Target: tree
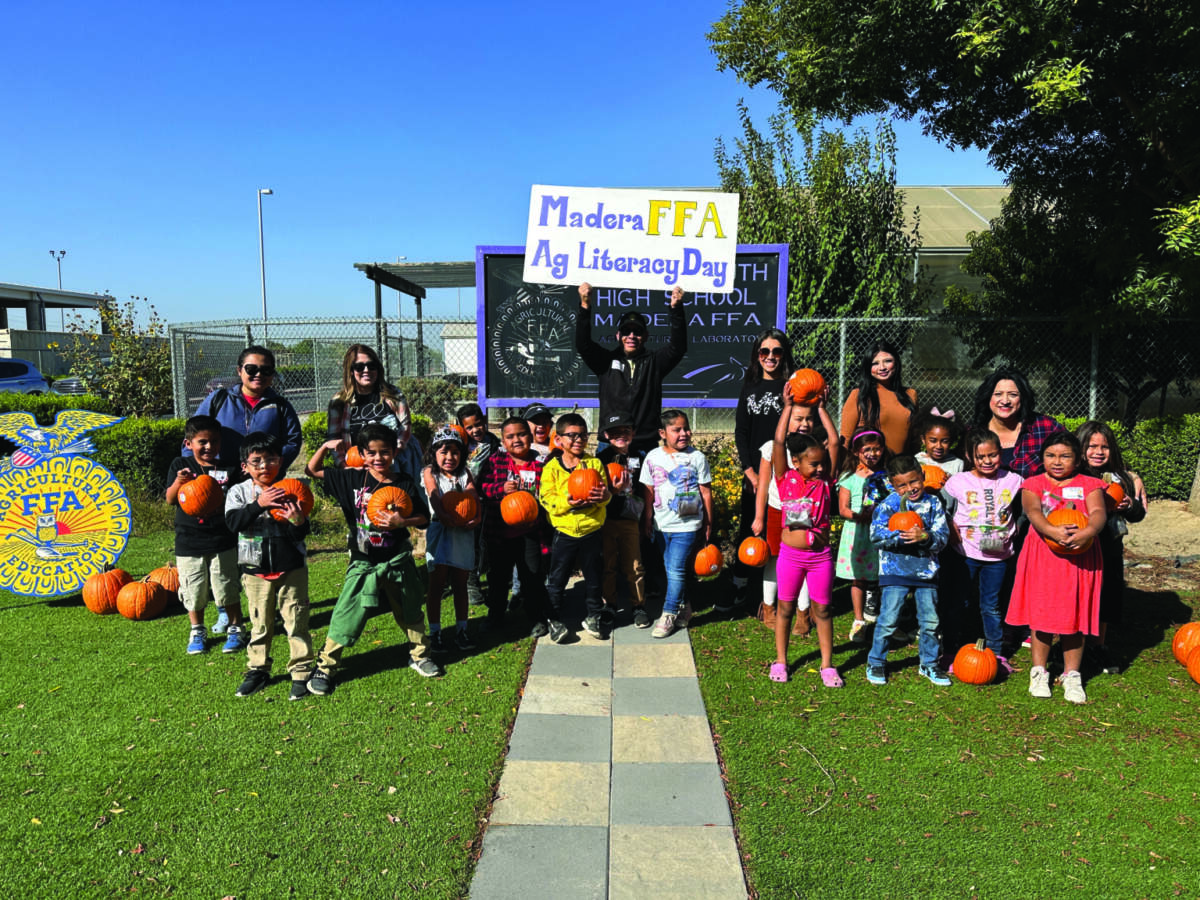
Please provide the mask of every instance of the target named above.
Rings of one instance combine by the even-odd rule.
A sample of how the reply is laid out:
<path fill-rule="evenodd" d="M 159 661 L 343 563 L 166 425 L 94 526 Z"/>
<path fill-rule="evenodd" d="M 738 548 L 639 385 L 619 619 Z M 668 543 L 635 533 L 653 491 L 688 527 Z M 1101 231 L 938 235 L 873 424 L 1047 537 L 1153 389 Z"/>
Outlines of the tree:
<path fill-rule="evenodd" d="M 1195 128 L 1195 111 L 1200 105 L 1200 34 L 1193 5 L 1185 0 L 1135 4 L 1068 0 L 896 0 L 885 5 L 854 0 L 744 0 L 715 24 L 708 35 L 722 69 L 730 69 L 750 85 L 769 83 L 792 111 L 848 119 L 866 113 L 889 113 L 905 119 L 918 117 L 928 133 L 951 146 L 979 146 L 1031 203 L 1049 204 L 1067 221 L 1087 227 L 1092 238 L 1084 258 L 1114 290 L 1108 300 L 1153 297 L 1137 288 L 1139 274 L 1181 278 L 1174 313 L 1196 308 L 1196 269 L 1163 245 L 1173 221 L 1200 246 L 1200 221 L 1187 215 L 1200 193 L 1200 129 Z"/>
<path fill-rule="evenodd" d="M 119 415 L 156 416 L 170 412 L 173 406 L 172 373 L 166 322 L 159 317 L 154 306 L 144 298 L 134 296 L 125 305 L 102 301 L 98 309 L 101 326 L 99 333 L 85 326 L 77 319 L 68 324 L 73 343 L 68 352 L 72 362 L 70 372 L 81 380 L 86 390 L 108 400 Z M 148 321 L 143 327 L 137 323 L 138 308 L 143 305 L 148 309 Z"/>
<path fill-rule="evenodd" d="M 722 140 L 717 140 L 715 157 L 723 190 L 740 194 L 738 237 L 744 243 L 789 243 L 788 312 L 789 317 L 837 317 L 903 314 L 919 308 L 922 302 L 912 272 L 920 235 L 905 231 L 902 193 L 897 192 L 895 178 L 895 136 L 889 125 L 881 122 L 874 136 L 861 129 L 849 137 L 840 131 L 817 130 L 812 119 L 803 116 L 795 129 L 782 113 L 770 117 L 771 139 L 756 130 L 743 103 L 738 105 L 744 136 L 736 141 L 736 152 L 729 154 Z M 798 157 L 794 150 L 797 134 L 803 148 Z"/>

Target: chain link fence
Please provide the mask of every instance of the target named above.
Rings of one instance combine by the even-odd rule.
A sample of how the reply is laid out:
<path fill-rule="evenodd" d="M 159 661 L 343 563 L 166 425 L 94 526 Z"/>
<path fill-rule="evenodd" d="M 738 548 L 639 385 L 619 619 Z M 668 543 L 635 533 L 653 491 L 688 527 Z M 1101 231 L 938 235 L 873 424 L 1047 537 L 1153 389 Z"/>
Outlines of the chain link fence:
<path fill-rule="evenodd" d="M 886 340 L 900 349 L 905 384 L 917 389 L 921 405 L 955 409 L 962 421 L 970 421 L 976 387 L 1001 363 L 1024 371 L 1036 391 L 1038 411 L 1051 415 L 1133 419 L 1195 410 L 1200 376 L 1200 348 L 1195 321 L 1177 321 L 1146 328 L 1074 327 L 1058 319 L 971 320 L 930 317 L 922 318 L 822 319 L 789 320 L 787 330 L 795 345 L 796 363 L 821 370 L 831 388 L 831 413 L 837 420 L 844 400 L 860 380 L 863 360 L 877 342 Z M 342 384 L 342 361 L 347 348 L 354 343 L 368 344 L 379 352 L 387 375 L 408 398 L 413 411 L 439 421 L 451 418 L 457 405 L 477 395 L 476 323 L 474 319 L 383 319 L 359 318 L 232 320 L 170 325 L 175 414 L 189 416 L 210 391 L 236 382 L 237 356 L 250 344 L 262 344 L 275 351 L 278 373 L 276 384 L 301 414 L 323 410 Z M 734 409 L 693 408 L 689 411 L 695 432 L 732 434 Z"/>

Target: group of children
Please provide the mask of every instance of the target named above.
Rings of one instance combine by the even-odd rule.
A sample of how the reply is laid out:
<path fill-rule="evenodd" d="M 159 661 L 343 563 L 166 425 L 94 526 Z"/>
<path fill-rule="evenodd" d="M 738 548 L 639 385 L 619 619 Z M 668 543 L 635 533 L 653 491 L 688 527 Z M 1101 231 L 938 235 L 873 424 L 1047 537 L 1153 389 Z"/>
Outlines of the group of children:
<path fill-rule="evenodd" d="M 854 643 L 870 643 L 865 669 L 870 684 L 887 683 L 886 661 L 889 649 L 917 637 L 920 675 L 944 687 L 955 649 L 981 635 L 1005 672 L 1014 671 L 1008 658 L 1026 630 L 1031 651 L 1030 692 L 1034 697 L 1051 697 L 1048 660 L 1057 635 L 1063 655 L 1061 683 L 1066 701 L 1086 702 L 1080 670 L 1086 641 L 1098 672 L 1119 671 L 1104 645 L 1108 624 L 1119 621 L 1124 584 L 1122 542 L 1128 524 L 1145 517 L 1140 481 L 1125 466 L 1113 432 L 1101 422 L 1086 422 L 1074 434 L 1060 429 L 1046 438 L 1040 450 L 1044 473 L 1025 479 L 1001 467 L 1001 440 L 989 430 L 973 430 L 963 439 L 952 415 L 929 411 L 914 423 L 922 448 L 915 454 L 891 455 L 880 432 L 866 427 L 853 433 L 836 479 L 837 508 L 844 521 L 835 561 L 827 545 L 835 486 L 831 473 L 841 449 L 815 421 L 824 408 L 798 405 L 785 386 L 782 412 L 772 445 L 764 448 L 759 487 L 759 514 L 751 530 L 767 538 L 775 565 L 764 574 L 765 602 L 780 601 L 774 620 L 777 656 L 768 673 L 773 681 L 789 680 L 787 650 L 794 615 L 810 606 L 817 626 L 823 684 L 840 688 L 843 679 L 832 665 L 832 629 L 829 606 L 834 576 L 849 581 L 854 618 L 848 633 Z M 1079 514 L 1068 522 L 1052 513 L 1065 509 Z M 965 458 L 954 455 L 961 444 Z"/>
<path fill-rule="evenodd" d="M 291 699 L 331 693 L 344 648 L 355 645 L 372 610 L 385 601 L 411 646 L 409 666 L 425 677 L 441 674 L 436 653 L 475 648 L 468 627 L 470 594 L 486 561 L 486 628 L 493 628 L 524 604 L 535 636 L 570 641 L 563 596 L 571 574 L 582 572 L 586 609 L 580 628 L 603 640 L 614 626 L 619 574 L 631 600 L 633 624 L 662 638 L 687 625 L 692 613 L 686 589 L 691 561 L 714 532 L 711 477 L 706 456 L 692 445 L 688 417 L 678 408 L 661 413 L 660 446 L 644 454 L 632 450 L 633 424 L 616 415 L 601 428 L 606 443 L 597 457 L 588 452 L 588 422 L 575 412 L 554 418 L 541 403 L 503 421 L 496 440 L 479 405 L 467 404 L 432 436 L 419 474 L 398 466 L 395 430 L 368 424 L 356 437 L 362 468 L 326 467 L 339 441 L 321 445 L 305 466 L 307 473 L 342 510 L 348 530 L 349 565 L 322 650 L 315 655 L 308 625 L 307 516 L 279 486 L 281 455 L 271 436 L 251 433 L 241 442 L 241 471 L 218 468 L 221 428 L 207 415 L 188 419 L 184 440 L 192 455 L 175 460 L 169 472 L 166 501 L 176 504 L 180 489 L 199 474 L 213 475 L 225 491 L 224 512 L 204 519 L 176 510 L 176 547 L 183 603 L 190 617 L 189 655 L 208 649 L 202 613 L 210 597 L 217 602 L 224 653 L 247 649 L 247 671 L 236 695 L 249 696 L 268 684 L 277 613 L 288 637 Z M 1031 694 L 1051 696 L 1047 665 L 1054 636 L 1061 637 L 1064 698 L 1085 702 L 1080 669 L 1087 634 L 1100 671 L 1116 670 L 1104 647 L 1107 624 L 1119 621 L 1123 588 L 1122 535 L 1144 515 L 1137 478 L 1126 470 L 1112 430 L 1097 421 L 1051 435 L 1042 446 L 1044 473 L 1025 480 L 1001 467 L 1000 438 L 986 430 L 962 436 L 952 417 L 933 410 L 918 420 L 919 453 L 892 456 L 878 430 L 859 429 L 843 449 L 823 407 L 798 404 L 787 387 L 774 439 L 763 446 L 754 533 L 765 537 L 771 553 L 764 571 L 764 605 L 774 608 L 776 655 L 768 676 L 777 683 L 789 680 L 788 646 L 801 618 L 816 620 L 822 683 L 831 688 L 845 684 L 833 662 L 834 630 L 830 608 L 835 576 L 850 582 L 852 643 L 869 644 L 866 680 L 885 685 L 888 649 L 917 637 L 920 675 L 944 687 L 953 650 L 978 633 L 1009 673 L 1014 628 L 1030 629 Z M 657 622 L 646 611 L 648 553 L 665 569 L 665 596 Z M 505 498 L 520 490 L 532 495 L 538 513 L 511 524 L 500 511 Z M 414 563 L 410 528 L 426 529 L 425 577 Z M 441 630 L 441 602 L 448 585 L 457 622 L 451 636 Z M 397 487 L 409 501 L 370 508 L 373 493 Z M 844 521 L 835 556 L 829 539 L 835 510 Z M 1081 514 L 1069 525 L 1050 514 L 1065 507 Z"/>
<path fill-rule="evenodd" d="M 687 624 L 692 609 L 685 596 L 688 566 L 698 547 L 712 535 L 713 513 L 708 462 L 693 446 L 687 415 L 676 409 L 662 413 L 662 446 L 644 454 L 632 450 L 633 423 L 615 415 L 602 429 L 606 444 L 599 457 L 589 453 L 587 420 L 573 412 L 554 420 L 546 406 L 534 404 L 502 423 L 499 441 L 487 431 L 486 416 L 476 403 L 458 409 L 458 423 L 439 426 L 426 447 L 423 471 L 411 474 L 398 464 L 396 431 L 381 424 L 363 426 L 354 441 L 364 463 L 358 468 L 325 465 L 342 444 L 337 438 L 320 445 L 306 464 L 306 475 L 342 509 L 348 531 L 349 564 L 322 649 L 315 654 L 310 630 L 306 540 L 310 521 L 295 497 L 280 489 L 282 458 L 276 440 L 263 433 L 248 434 L 240 444 L 240 469 L 218 467 L 222 427 L 212 416 L 193 416 L 185 424 L 185 445 L 192 454 L 172 462 L 165 499 L 176 506 L 176 550 L 181 600 L 189 613 L 189 655 L 207 650 L 204 610 L 212 598 L 220 611 L 214 633 L 225 634 L 224 653 L 247 650 L 247 671 L 235 695 L 252 695 L 270 683 L 272 641 L 280 618 L 288 639 L 290 699 L 331 694 L 344 649 L 358 640 L 372 611 L 385 602 L 411 645 L 409 666 L 424 677 L 442 674 L 434 656 L 445 649 L 473 650 L 468 624 L 470 590 L 486 560 L 486 628 L 493 628 L 524 603 L 535 635 L 563 644 L 573 636 L 564 614 L 564 591 L 575 570 L 583 573 L 586 608 L 580 627 L 595 638 L 607 639 L 615 620 L 618 574 L 623 578 L 633 606 L 633 624 L 662 639 Z M 189 516 L 178 504 L 180 489 L 202 473 L 215 477 L 225 494 L 223 509 L 208 517 Z M 643 545 L 652 540 L 665 559 L 666 591 L 662 615 L 653 623 L 647 612 Z M 538 513 L 511 524 L 500 511 L 506 496 L 527 491 Z M 414 561 L 410 528 L 426 530 L 426 562 L 424 578 Z M 449 637 L 441 630 L 441 602 L 449 586 L 457 624 Z M 247 597 L 248 628 L 243 622 L 240 593 Z M 391 487 L 404 494 L 384 494 L 372 504 L 372 495 Z M 595 476 L 571 477 L 589 469 Z"/>

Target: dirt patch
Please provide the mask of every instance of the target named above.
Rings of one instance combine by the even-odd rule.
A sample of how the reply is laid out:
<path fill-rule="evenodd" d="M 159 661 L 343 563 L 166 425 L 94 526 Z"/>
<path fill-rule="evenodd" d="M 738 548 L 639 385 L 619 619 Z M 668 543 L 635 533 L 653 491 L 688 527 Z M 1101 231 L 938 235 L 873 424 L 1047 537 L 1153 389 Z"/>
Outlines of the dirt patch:
<path fill-rule="evenodd" d="M 1148 507 L 1146 518 L 1140 523 L 1131 526 L 1125 541 L 1127 554 L 1140 557 L 1181 558 L 1186 565 L 1191 557 L 1200 557 L 1200 517 L 1188 510 L 1188 503 L 1162 500 L 1151 502 Z"/>

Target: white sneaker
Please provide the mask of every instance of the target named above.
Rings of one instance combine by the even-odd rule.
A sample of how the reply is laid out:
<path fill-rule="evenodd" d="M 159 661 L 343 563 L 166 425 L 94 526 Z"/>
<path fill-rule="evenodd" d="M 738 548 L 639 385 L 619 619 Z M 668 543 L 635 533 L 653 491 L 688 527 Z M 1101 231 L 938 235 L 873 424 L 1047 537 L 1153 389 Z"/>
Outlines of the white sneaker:
<path fill-rule="evenodd" d="M 848 637 L 851 642 L 861 644 L 866 643 L 867 637 L 867 626 L 865 621 L 861 620 L 855 620 L 852 624 Z"/>
<path fill-rule="evenodd" d="M 1064 673 L 1061 680 L 1063 688 L 1064 699 L 1070 703 L 1079 704 L 1084 704 L 1087 700 L 1086 694 L 1083 687 L 1081 675 L 1079 671 L 1070 671 Z"/>
<path fill-rule="evenodd" d="M 652 638 L 666 638 L 674 631 L 675 625 L 676 615 L 664 612 L 655 624 L 652 633 Z"/>
<path fill-rule="evenodd" d="M 1030 669 L 1030 682 L 1029 691 L 1032 696 L 1036 698 L 1046 699 L 1052 696 L 1048 671 L 1043 667 L 1037 666 Z M 1080 694 L 1082 694 L 1082 688 L 1079 688 Z"/>

